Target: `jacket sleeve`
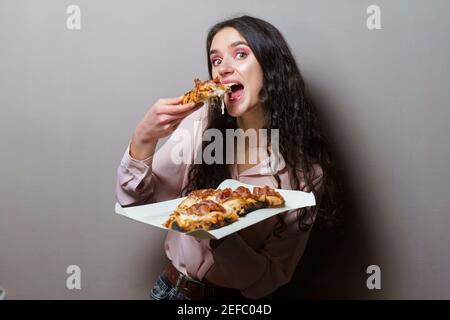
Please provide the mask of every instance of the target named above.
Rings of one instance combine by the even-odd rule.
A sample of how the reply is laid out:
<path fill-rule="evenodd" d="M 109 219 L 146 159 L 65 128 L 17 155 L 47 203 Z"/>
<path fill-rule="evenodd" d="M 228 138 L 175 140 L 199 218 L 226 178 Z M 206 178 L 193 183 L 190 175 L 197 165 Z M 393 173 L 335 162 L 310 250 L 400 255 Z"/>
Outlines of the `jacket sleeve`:
<path fill-rule="evenodd" d="M 226 279 L 226 283 L 217 284 L 227 287 L 239 289 L 244 296 L 253 299 L 259 299 L 271 293 L 281 286 L 289 282 L 304 251 L 311 231 L 303 232 L 298 229 L 298 222 L 295 209 L 280 214 L 288 227 L 282 233 L 276 236 L 273 233 L 264 243 L 261 249 L 256 250 L 249 246 L 239 234 L 235 233 L 226 238 L 217 248 L 211 249 L 214 259 L 214 264 L 209 272 L 209 276 L 214 278 L 214 273 L 218 272 L 227 275 Z M 322 170 L 315 177 L 313 182 L 319 189 L 322 179 Z M 224 279 L 224 277 L 216 277 L 220 279 Z"/>
<path fill-rule="evenodd" d="M 136 160 L 131 157 L 129 151 L 130 147 L 128 146 L 123 156 L 117 171 L 116 194 L 116 198 L 120 205 L 125 206 L 140 205 L 173 199 L 179 197 L 182 190 L 188 164 L 188 159 L 192 160 L 192 151 L 194 147 L 194 135 L 196 126 L 201 126 L 201 115 L 205 108 L 201 108 L 184 119 L 164 144 L 156 151 L 154 155 L 144 160 Z M 183 149 L 186 153 L 181 152 L 177 155 L 174 153 Z M 180 161 L 180 154 L 182 154 L 184 160 Z"/>

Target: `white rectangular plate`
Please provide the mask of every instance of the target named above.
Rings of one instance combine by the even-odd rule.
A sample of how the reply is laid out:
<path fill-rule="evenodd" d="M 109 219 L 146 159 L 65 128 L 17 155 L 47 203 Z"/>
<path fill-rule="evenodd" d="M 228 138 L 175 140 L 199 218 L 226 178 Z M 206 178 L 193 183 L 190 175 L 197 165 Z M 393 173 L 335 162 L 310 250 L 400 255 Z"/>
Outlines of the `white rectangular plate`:
<path fill-rule="evenodd" d="M 314 196 L 312 192 L 308 193 L 300 191 L 279 189 L 275 189 L 285 198 L 285 206 L 278 208 L 268 208 L 255 210 L 242 217 L 237 221 L 227 226 L 217 229 L 208 231 L 202 230 L 193 231 L 186 234 L 199 238 L 208 239 L 219 239 L 273 216 L 279 213 L 290 210 L 313 206 L 316 204 Z M 138 206 L 122 208 L 117 202 L 115 208 L 115 212 L 128 218 L 160 228 L 170 230 L 162 225 L 180 202 L 187 197 L 185 197 L 172 200 Z M 229 187 L 233 190 L 240 186 L 248 187 L 251 191 L 255 185 L 244 184 L 236 180 L 229 179 L 223 181 L 217 188 L 221 189 Z"/>

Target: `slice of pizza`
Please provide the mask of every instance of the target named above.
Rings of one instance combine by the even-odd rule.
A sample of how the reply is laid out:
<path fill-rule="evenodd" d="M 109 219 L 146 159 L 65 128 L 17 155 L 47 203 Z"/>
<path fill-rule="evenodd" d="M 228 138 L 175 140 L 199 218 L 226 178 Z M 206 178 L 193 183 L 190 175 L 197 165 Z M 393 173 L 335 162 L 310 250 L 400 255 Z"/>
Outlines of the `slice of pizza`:
<path fill-rule="evenodd" d="M 171 215 L 164 225 L 168 228 L 179 231 L 187 232 L 199 229 L 210 230 L 222 227 L 237 221 L 239 217 L 235 212 L 229 211 L 219 204 L 210 200 L 203 200 L 186 209 L 178 209 L 173 213 Z"/>
<path fill-rule="evenodd" d="M 233 83 L 226 84 L 222 84 L 217 76 L 214 80 L 208 80 L 203 82 L 198 79 L 194 79 L 195 87 L 184 95 L 182 99 L 182 104 L 193 103 L 207 102 L 211 105 L 214 105 L 220 101 L 221 105 L 222 114 L 224 114 L 224 95 L 230 92 L 232 87 Z"/>
<path fill-rule="evenodd" d="M 253 194 L 256 198 L 258 201 L 262 202 L 267 203 L 267 206 L 272 208 L 275 207 L 279 207 L 284 205 L 285 201 L 281 194 L 273 189 L 267 186 L 263 186 L 265 187 L 254 187 L 253 190 Z"/>

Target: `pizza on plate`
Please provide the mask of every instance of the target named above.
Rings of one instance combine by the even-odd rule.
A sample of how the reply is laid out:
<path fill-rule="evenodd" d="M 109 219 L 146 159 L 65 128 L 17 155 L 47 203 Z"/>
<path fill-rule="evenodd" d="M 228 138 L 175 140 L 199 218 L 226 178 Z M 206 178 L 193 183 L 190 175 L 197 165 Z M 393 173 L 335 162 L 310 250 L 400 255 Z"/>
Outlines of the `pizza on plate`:
<path fill-rule="evenodd" d="M 233 190 L 231 188 L 217 189 L 202 189 L 193 191 L 181 202 L 163 225 L 170 229 L 184 232 L 188 232 L 200 229 L 207 230 L 216 229 L 231 224 L 252 211 L 264 208 L 280 207 L 284 206 L 285 201 L 281 194 L 268 186 L 260 187 L 254 187 L 252 192 L 246 187 L 241 186 Z"/>

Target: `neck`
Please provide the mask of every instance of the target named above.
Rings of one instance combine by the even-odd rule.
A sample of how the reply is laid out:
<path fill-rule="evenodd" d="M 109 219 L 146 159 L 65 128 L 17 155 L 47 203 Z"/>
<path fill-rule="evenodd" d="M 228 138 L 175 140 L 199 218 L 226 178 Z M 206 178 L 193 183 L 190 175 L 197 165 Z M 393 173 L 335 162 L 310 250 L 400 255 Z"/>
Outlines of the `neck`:
<path fill-rule="evenodd" d="M 258 104 L 258 105 L 251 109 L 241 116 L 237 118 L 237 127 L 245 131 L 251 128 L 252 129 L 258 130 L 263 128 L 265 124 L 264 113 L 263 109 L 261 104 Z"/>
<path fill-rule="evenodd" d="M 265 128 L 265 120 L 264 111 L 261 104 L 259 104 L 241 116 L 237 118 L 237 127 L 245 131 L 252 129 L 256 130 L 256 135 L 257 139 L 256 146 L 252 147 L 251 148 L 247 140 L 245 138 L 245 163 L 248 164 L 250 156 L 256 157 L 258 163 L 267 157 L 267 145 L 260 140 L 259 130 Z"/>

